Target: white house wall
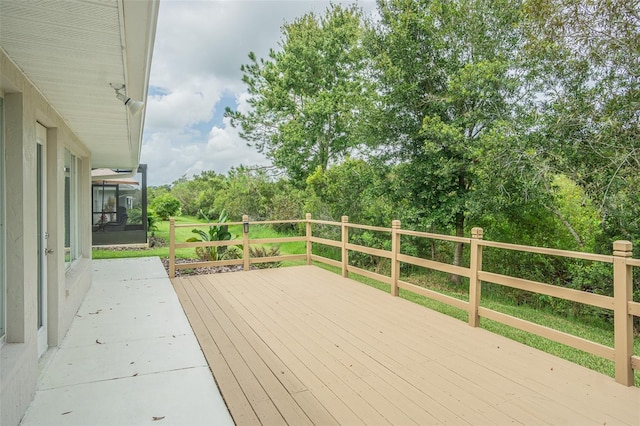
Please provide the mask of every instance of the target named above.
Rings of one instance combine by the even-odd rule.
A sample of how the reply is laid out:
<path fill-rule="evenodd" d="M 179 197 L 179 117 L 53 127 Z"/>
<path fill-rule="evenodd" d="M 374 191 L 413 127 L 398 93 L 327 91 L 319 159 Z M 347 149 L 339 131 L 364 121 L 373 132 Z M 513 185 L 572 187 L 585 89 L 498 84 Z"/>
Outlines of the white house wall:
<path fill-rule="evenodd" d="M 7 308 L 6 341 L 0 349 L 0 425 L 17 425 L 34 395 L 39 371 L 37 351 L 37 249 L 36 123 L 40 123 L 47 128 L 47 204 L 48 248 L 55 250 L 47 259 L 48 290 L 47 299 L 48 347 L 55 347 L 61 342 L 91 282 L 91 192 L 90 152 L 37 90 L 7 56 L 0 48 L 0 92 L 4 105 L 6 208 L 6 272 Z M 79 160 L 80 187 L 78 191 L 80 239 L 79 246 L 81 257 L 65 271 L 64 254 L 64 158 L 65 148 L 74 153 Z"/>

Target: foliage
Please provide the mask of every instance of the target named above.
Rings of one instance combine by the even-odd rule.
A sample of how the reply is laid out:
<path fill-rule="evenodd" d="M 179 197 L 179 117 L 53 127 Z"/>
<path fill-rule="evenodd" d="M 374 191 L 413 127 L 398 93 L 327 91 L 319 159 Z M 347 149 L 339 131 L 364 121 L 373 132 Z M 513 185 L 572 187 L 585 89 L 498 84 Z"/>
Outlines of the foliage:
<path fill-rule="evenodd" d="M 307 191 L 310 200 L 306 207 L 306 211 L 310 212 L 315 217 L 340 221 L 343 215 L 349 216 L 351 222 L 374 224 L 380 226 L 389 226 L 392 219 L 391 205 L 385 192 L 387 188 L 387 177 L 388 167 L 374 161 L 347 158 L 340 164 L 334 165 L 324 172 L 319 168 L 307 178 Z"/>
<path fill-rule="evenodd" d="M 355 251 L 349 253 L 349 263 L 360 268 L 369 270 L 384 275 L 390 275 L 390 269 L 391 265 L 389 260 L 381 257 Z M 391 241 L 388 233 L 378 233 L 371 231 L 366 231 L 352 230 L 350 232 L 349 239 L 351 243 L 363 246 L 391 251 Z"/>
<path fill-rule="evenodd" d="M 249 254 L 251 258 L 256 258 L 273 257 L 280 256 L 280 250 L 279 246 L 272 246 L 268 248 L 264 246 L 249 246 Z M 281 262 L 265 262 L 254 264 L 258 269 L 277 268 L 281 266 Z"/>
<path fill-rule="evenodd" d="M 208 231 L 206 232 L 198 228 L 193 229 L 192 232 L 198 235 L 198 237 L 192 237 L 186 240 L 188 242 L 207 242 L 231 240 L 233 238 L 231 234 L 228 230 L 228 225 L 224 225 L 228 218 L 226 211 L 222 209 L 216 225 L 210 225 Z M 212 246 L 208 247 L 196 247 L 196 254 L 198 258 L 204 261 L 217 261 L 223 259 L 226 250 L 226 246 Z M 209 218 L 202 212 L 199 213 L 204 218 L 206 222 L 210 222 Z"/>
<path fill-rule="evenodd" d="M 275 165 L 287 173 L 287 178 L 269 175 L 265 170 L 240 166 L 224 176 L 212 171 L 150 190 L 150 201 L 170 193 L 181 201 L 184 211 L 194 215 L 201 209 L 208 218 L 225 209 L 234 221 L 246 213 L 253 219 L 298 219 L 308 212 L 316 219 L 338 220 L 346 214 L 351 222 L 389 227 L 392 218 L 402 220 L 402 228 L 469 236 L 471 226 L 482 226 L 487 240 L 611 254 L 613 240 L 632 240 L 635 258 L 640 257 L 639 102 L 640 23 L 635 2 L 595 0 L 410 0 L 379 0 L 379 19 L 367 23 L 358 9 L 333 6 L 322 15 L 307 15 L 283 26 L 280 48 L 263 61 L 252 55 L 242 71 L 251 96 L 251 112 L 226 111 L 250 143 L 269 155 Z M 482 266 L 487 270 L 600 294 L 611 293 L 610 272 L 600 264 L 487 248 Z M 551 298 L 486 284 L 482 292 L 513 304 L 526 304 L 533 308 L 561 310 L 567 316 L 588 316 L 609 322 L 608 314 Z M 449 263 L 468 264 L 468 247 L 403 236 L 403 253 Z M 383 248 L 386 238 L 370 232 L 353 232 L 351 241 Z M 372 257 L 354 255 L 350 261 L 366 268 L 387 268 Z M 339 227 L 314 226 L 314 234 L 339 239 Z M 640 299 L 640 268 L 634 268 L 634 293 Z M 316 245 L 335 260 L 340 250 Z M 276 231 L 291 232 L 286 224 Z"/>
<path fill-rule="evenodd" d="M 581 187 L 600 217 L 600 230 L 594 237 L 593 247 L 597 252 L 609 253 L 614 240 L 623 239 L 634 242 L 636 257 L 640 254 L 638 234 L 640 236 L 640 189 L 637 171 L 640 164 L 640 27 L 640 16 L 637 2 L 621 0 L 530 0 L 525 3 L 527 22 L 527 40 L 526 51 L 538 94 L 535 106 L 537 142 L 532 149 L 535 153 L 535 167 L 563 174 Z M 640 275 L 634 277 L 634 290 L 640 294 Z"/>
<path fill-rule="evenodd" d="M 172 216 L 179 216 L 181 213 L 181 203 L 179 200 L 169 193 L 165 193 L 157 197 L 152 201 L 151 206 L 157 215 L 163 220 L 168 220 Z"/>
<path fill-rule="evenodd" d="M 159 186 L 151 186 L 147 188 L 147 192 L 148 204 L 151 205 L 154 199 L 163 195 L 170 192 L 170 185 L 163 185 Z"/>
<path fill-rule="evenodd" d="M 247 215 L 254 220 L 264 220 L 268 215 L 268 205 L 275 192 L 275 184 L 267 175 L 264 170 L 254 169 L 241 166 L 229 171 L 227 180 L 224 186 L 224 190 L 217 192 L 213 207 L 216 211 L 220 211 L 224 209 L 228 212 L 230 218 L 237 221 L 241 220 L 243 215 Z"/>
<path fill-rule="evenodd" d="M 483 170 L 495 167 L 495 159 L 481 155 L 510 128 L 503 123 L 517 116 L 518 96 L 521 85 L 518 73 L 517 53 L 520 47 L 519 10 L 515 2 L 504 0 L 490 2 L 478 0 L 442 1 L 382 1 L 378 3 L 382 20 L 372 31 L 371 44 L 385 97 L 382 118 L 385 125 L 381 131 L 387 151 L 400 163 L 396 170 L 399 179 L 394 194 L 397 200 L 405 200 L 413 216 L 405 218 L 412 224 L 434 225 L 441 230 L 453 229 L 458 236 L 463 236 L 471 204 L 481 208 L 482 198 L 474 198 L 476 188 L 482 184 Z M 461 264 L 462 244 L 456 244 L 454 264 Z"/>
<path fill-rule="evenodd" d="M 631 240 L 640 230 L 637 219 L 640 214 L 640 204 L 625 201 L 639 197 L 637 170 L 640 165 L 640 57 L 640 18 L 637 2 L 621 0 L 528 0 L 525 10 L 528 18 L 527 51 L 539 94 L 536 109 L 539 137 L 535 149 L 538 154 L 536 161 L 567 176 L 583 189 L 600 211 L 606 235 L 600 250 L 608 250 L 614 239 L 621 236 Z M 617 218 L 612 222 L 607 221 L 611 216 Z"/>
<path fill-rule="evenodd" d="M 171 194 L 180 200 L 182 204 L 182 213 L 190 215 L 196 215 L 201 210 L 205 211 L 210 217 L 214 215 L 210 210 L 215 203 L 215 199 L 219 191 L 223 191 L 227 182 L 224 176 L 211 171 L 203 171 L 200 175 L 196 175 L 189 179 L 184 176 L 171 184 Z"/>
<path fill-rule="evenodd" d="M 142 224 L 142 210 L 143 209 L 135 207 L 137 208 L 132 208 L 127 210 L 127 216 L 128 214 L 127 223 L 130 224 Z"/>
<path fill-rule="evenodd" d="M 279 188 L 278 190 L 269 201 L 268 214 L 269 220 L 290 220 L 301 219 L 305 217 L 303 210 L 304 200 L 304 192 L 285 184 L 285 188 Z M 295 224 L 288 224 L 274 224 L 273 227 L 277 232 L 283 232 L 292 231 L 296 228 Z"/>
<path fill-rule="evenodd" d="M 155 232 L 159 229 L 158 225 L 160 221 L 159 217 L 153 208 L 147 208 L 147 219 L 148 231 L 150 231 L 152 235 L 153 236 Z"/>
<path fill-rule="evenodd" d="M 243 137 L 271 159 L 274 165 L 284 170 L 297 183 L 303 183 L 305 178 L 317 168 L 325 171 L 329 164 L 339 160 L 358 145 L 359 134 L 358 117 L 372 107 L 372 100 L 375 95 L 374 87 L 367 75 L 368 63 L 362 43 L 361 12 L 354 6 L 346 8 L 333 4 L 322 16 L 309 13 L 282 27 L 282 37 L 279 50 L 271 50 L 268 59 L 258 59 L 253 52 L 249 54 L 250 64 L 242 66 L 243 80 L 250 95 L 248 102 L 252 109 L 246 113 L 227 108 L 226 114 L 234 127 L 241 126 Z"/>

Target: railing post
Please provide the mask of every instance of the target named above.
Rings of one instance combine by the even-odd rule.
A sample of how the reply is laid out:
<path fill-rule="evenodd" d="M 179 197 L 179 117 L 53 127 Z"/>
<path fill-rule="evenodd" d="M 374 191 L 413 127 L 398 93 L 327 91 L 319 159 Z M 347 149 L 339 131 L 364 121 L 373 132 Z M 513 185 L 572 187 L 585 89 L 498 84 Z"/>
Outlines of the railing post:
<path fill-rule="evenodd" d="M 243 271 L 249 271 L 250 267 L 249 248 L 249 230 L 248 226 L 249 219 L 248 215 L 243 215 L 242 219 L 243 223 Z"/>
<path fill-rule="evenodd" d="M 307 265 L 312 265 L 312 244 L 311 240 L 312 234 L 311 213 L 307 213 L 306 216 L 306 259 Z"/>
<path fill-rule="evenodd" d="M 633 353 L 633 328 L 632 315 L 629 314 L 628 307 L 628 302 L 632 300 L 632 269 L 631 265 L 627 265 L 627 259 L 632 256 L 632 243 L 628 241 L 614 241 L 613 246 L 614 318 L 614 329 L 615 337 L 614 341 L 615 377 L 616 381 L 626 386 L 633 386 L 634 382 L 633 372 L 631 360 Z"/>
<path fill-rule="evenodd" d="M 392 220 L 392 242 L 391 277 L 392 281 L 391 288 L 391 296 L 399 296 L 399 291 L 398 284 L 400 273 L 400 263 L 397 259 L 400 252 L 400 235 L 397 231 L 401 228 L 401 221 L 397 220 Z"/>
<path fill-rule="evenodd" d="M 482 247 L 478 242 L 483 239 L 483 229 L 479 227 L 474 227 L 472 230 L 472 234 L 470 252 L 470 266 L 469 289 L 468 322 L 471 327 L 478 327 L 480 318 L 478 313 L 481 297 L 481 283 L 478 279 L 478 272 L 482 270 Z"/>
<path fill-rule="evenodd" d="M 342 228 L 341 239 L 341 243 L 342 271 L 342 276 L 346 278 L 348 277 L 348 254 L 347 245 L 349 238 L 349 233 L 347 225 L 348 221 L 348 216 L 342 216 L 341 221 L 342 221 L 341 230 Z"/>
<path fill-rule="evenodd" d="M 169 237 L 170 240 L 169 245 L 169 274 L 170 278 L 175 278 L 175 218 L 170 218 L 170 222 Z"/>

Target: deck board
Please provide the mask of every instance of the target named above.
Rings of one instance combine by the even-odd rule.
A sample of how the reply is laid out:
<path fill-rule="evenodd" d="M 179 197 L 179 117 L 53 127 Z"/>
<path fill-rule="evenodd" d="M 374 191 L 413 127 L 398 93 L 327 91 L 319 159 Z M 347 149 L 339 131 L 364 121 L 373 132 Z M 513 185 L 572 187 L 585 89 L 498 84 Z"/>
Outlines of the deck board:
<path fill-rule="evenodd" d="M 608 377 L 433 311 L 313 266 L 303 266 L 172 279 L 174 286 L 236 424 L 317 424 L 392 424 L 396 425 L 455 424 L 640 424 L 640 389 L 621 386 Z"/>

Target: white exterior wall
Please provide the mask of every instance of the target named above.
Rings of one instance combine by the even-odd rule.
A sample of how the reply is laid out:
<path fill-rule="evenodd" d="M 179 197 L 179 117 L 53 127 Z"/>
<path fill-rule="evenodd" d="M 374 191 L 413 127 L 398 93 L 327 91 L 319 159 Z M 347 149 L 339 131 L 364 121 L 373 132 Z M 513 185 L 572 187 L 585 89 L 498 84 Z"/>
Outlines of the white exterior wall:
<path fill-rule="evenodd" d="M 47 128 L 47 225 L 49 234 L 48 247 L 55 251 L 47 257 L 47 303 L 48 347 L 54 347 L 60 344 L 91 282 L 91 192 L 90 152 L 78 139 L 40 93 L 0 49 L 0 96 L 4 101 L 4 111 L 6 194 L 6 259 L 7 323 L 6 341 L 0 349 L 0 424 L 9 426 L 18 424 L 33 397 L 40 369 L 37 351 L 37 250 L 36 122 Z M 80 242 L 81 257 L 66 271 L 64 260 L 64 157 L 65 147 L 79 158 L 80 187 L 78 191 Z"/>

